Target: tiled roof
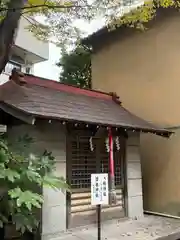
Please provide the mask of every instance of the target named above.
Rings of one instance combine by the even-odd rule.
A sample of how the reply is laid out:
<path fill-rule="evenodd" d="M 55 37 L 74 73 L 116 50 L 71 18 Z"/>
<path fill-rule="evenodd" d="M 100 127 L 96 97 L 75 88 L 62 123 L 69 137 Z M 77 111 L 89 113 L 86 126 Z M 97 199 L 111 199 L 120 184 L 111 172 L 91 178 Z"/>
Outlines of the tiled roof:
<path fill-rule="evenodd" d="M 153 132 L 169 132 L 159 128 L 134 115 L 123 107 L 115 102 L 110 94 L 94 91 L 82 89 L 76 87 L 70 86 L 49 80 L 45 80 L 40 78 L 29 75 L 25 76 L 27 83 L 25 86 L 20 86 L 11 80 L 0 87 L 0 102 L 30 115 L 43 118 L 65 120 L 70 120 L 109 126 L 139 129 L 146 130 Z"/>

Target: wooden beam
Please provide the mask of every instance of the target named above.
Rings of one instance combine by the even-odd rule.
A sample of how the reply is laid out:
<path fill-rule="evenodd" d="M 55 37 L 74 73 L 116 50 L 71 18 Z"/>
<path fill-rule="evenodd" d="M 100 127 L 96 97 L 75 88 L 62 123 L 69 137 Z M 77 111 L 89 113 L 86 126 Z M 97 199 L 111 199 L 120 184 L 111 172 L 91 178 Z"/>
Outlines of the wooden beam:
<path fill-rule="evenodd" d="M 20 120 L 22 120 L 22 121 L 32 125 L 36 124 L 35 123 L 35 119 L 36 121 L 35 117 L 29 114 L 19 110 L 14 107 L 11 106 L 4 103 L 0 103 L 0 109 L 4 110 L 3 111 Z"/>

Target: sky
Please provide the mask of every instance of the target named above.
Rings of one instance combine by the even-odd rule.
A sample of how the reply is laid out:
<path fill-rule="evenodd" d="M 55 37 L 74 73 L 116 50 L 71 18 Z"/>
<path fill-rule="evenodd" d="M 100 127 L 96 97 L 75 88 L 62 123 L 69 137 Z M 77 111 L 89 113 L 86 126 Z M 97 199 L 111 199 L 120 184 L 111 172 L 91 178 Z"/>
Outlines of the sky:
<path fill-rule="evenodd" d="M 34 73 L 37 77 L 38 76 L 58 81 L 60 73 L 60 68 L 56 66 L 56 63 L 59 61 L 60 57 L 60 48 L 56 47 L 57 46 L 51 43 L 49 45 L 49 60 L 41 63 L 36 64 L 34 67 Z M 90 34 L 96 31 L 104 25 L 104 21 L 99 19 L 92 21 L 90 24 L 85 22 L 77 21 L 76 25 L 82 29 L 84 32 L 86 29 L 87 34 Z"/>
<path fill-rule="evenodd" d="M 34 67 L 34 75 L 35 75 L 49 79 L 58 81 L 60 73 L 60 68 L 56 66 L 56 63 L 59 61 L 60 57 L 60 48 L 56 47 L 54 44 L 50 43 L 49 46 L 49 60 L 41 63 L 36 64 Z M 105 25 L 105 21 L 102 19 L 95 19 L 97 20 L 93 20 L 91 23 L 87 23 L 83 21 L 78 20 L 75 25 L 87 33 L 87 35 L 91 34 L 99 29 Z M 144 1 L 142 0 L 133 0 L 137 3 L 125 9 L 123 9 L 122 14 L 125 13 L 129 12 L 132 8 L 135 8 L 143 4 Z"/>

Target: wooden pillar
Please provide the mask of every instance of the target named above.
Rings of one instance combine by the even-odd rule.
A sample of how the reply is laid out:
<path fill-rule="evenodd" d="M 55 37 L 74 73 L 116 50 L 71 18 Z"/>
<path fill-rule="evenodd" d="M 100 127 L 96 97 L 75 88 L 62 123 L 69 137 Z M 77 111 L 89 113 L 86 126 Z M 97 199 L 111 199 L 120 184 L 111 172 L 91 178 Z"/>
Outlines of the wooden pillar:
<path fill-rule="evenodd" d="M 71 138 L 71 131 L 69 127 L 69 125 L 67 125 L 66 128 L 66 177 L 67 183 L 70 187 L 71 186 L 72 164 L 72 155 Z M 66 192 L 66 229 L 68 229 L 70 225 L 71 217 L 71 194 L 70 192 Z"/>

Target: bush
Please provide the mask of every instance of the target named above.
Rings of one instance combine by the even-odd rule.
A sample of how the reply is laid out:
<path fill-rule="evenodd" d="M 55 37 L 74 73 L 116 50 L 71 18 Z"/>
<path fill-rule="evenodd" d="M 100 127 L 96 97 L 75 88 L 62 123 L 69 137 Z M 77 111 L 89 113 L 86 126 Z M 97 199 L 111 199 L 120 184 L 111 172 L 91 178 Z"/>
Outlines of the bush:
<path fill-rule="evenodd" d="M 58 177 L 54 176 L 55 160 L 51 153 L 45 150 L 41 155 L 28 154 L 28 149 L 33 140 L 26 135 L 17 141 L 19 142 L 19 147 L 16 147 L 15 151 L 13 150 L 11 145 L 3 138 L 0 139 L 0 227 L 3 228 L 10 220 L 12 223 L 21 234 L 27 231 L 31 232 L 37 229 L 40 221 L 40 219 L 38 216 L 39 209 L 41 209 L 43 203 L 42 186 L 45 186 L 53 188 L 57 190 L 62 189 L 69 190 L 69 189 L 63 178 Z"/>

